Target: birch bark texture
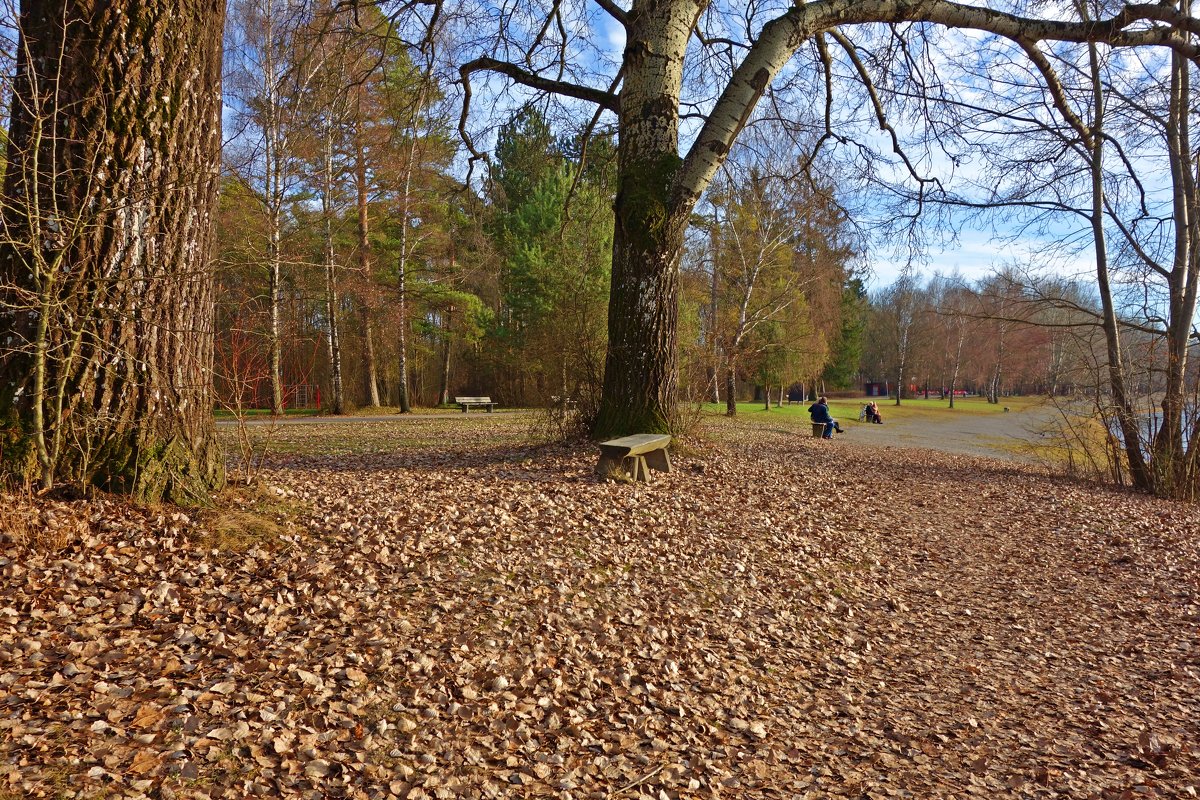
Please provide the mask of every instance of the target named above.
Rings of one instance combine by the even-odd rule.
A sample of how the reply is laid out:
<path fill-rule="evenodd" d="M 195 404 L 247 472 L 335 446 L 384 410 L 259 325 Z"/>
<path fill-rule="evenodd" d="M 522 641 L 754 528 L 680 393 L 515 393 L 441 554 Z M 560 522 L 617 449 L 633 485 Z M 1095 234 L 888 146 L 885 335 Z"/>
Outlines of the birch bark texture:
<path fill-rule="evenodd" d="M 209 261 L 219 172 L 221 49 L 225 4 L 223 0 L 136 0 L 119 4 L 87 0 L 24 0 L 20 10 L 20 35 L 0 244 L 0 416 L 5 474 L 48 489 L 65 482 L 93 485 L 148 501 L 163 499 L 190 505 L 205 504 L 224 478 L 212 417 L 213 281 Z"/>

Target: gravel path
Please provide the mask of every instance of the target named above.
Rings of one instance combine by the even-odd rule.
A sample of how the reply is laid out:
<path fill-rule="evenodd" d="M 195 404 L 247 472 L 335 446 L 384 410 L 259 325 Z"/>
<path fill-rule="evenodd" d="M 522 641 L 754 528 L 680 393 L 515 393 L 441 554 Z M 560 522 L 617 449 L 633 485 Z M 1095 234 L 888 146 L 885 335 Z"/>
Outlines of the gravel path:
<path fill-rule="evenodd" d="M 935 421 L 889 418 L 889 407 L 880 407 L 885 423 L 878 425 L 842 420 L 847 432 L 842 439 L 858 444 L 879 447 L 923 448 L 956 454 L 989 457 L 1028 462 L 1036 460 L 1032 454 L 1022 451 L 1021 446 L 1038 441 L 1042 430 L 1059 413 L 1052 407 L 1046 406 L 1028 410 L 1022 413 L 955 414 L 948 411 Z"/>

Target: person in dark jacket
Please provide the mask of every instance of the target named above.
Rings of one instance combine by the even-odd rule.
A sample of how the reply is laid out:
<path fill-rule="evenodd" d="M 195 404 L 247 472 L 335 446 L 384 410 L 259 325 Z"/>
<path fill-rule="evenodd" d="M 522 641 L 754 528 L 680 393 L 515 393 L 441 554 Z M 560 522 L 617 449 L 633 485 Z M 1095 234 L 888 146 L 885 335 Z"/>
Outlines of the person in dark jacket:
<path fill-rule="evenodd" d="M 840 433 L 844 432 L 837 420 L 831 417 L 828 406 L 828 402 L 826 396 L 819 396 L 816 403 L 809 407 L 810 416 L 813 423 L 824 424 L 823 438 L 828 439 L 833 439 L 832 435 L 835 430 Z"/>

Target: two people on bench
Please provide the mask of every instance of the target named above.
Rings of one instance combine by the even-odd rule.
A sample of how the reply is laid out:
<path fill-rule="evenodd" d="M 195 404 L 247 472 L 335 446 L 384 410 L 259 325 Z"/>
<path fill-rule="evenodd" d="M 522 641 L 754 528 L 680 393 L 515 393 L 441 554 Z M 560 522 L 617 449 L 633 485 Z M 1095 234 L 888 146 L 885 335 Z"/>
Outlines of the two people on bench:
<path fill-rule="evenodd" d="M 873 400 L 864 406 L 860 419 L 864 419 L 869 423 L 882 424 L 882 419 L 877 405 Z"/>
<path fill-rule="evenodd" d="M 831 417 L 826 396 L 819 396 L 816 403 L 810 406 L 808 410 L 810 414 L 811 420 L 814 424 L 824 424 L 823 438 L 828 439 L 833 439 L 832 435 L 835 430 L 840 433 L 844 432 L 837 420 Z"/>

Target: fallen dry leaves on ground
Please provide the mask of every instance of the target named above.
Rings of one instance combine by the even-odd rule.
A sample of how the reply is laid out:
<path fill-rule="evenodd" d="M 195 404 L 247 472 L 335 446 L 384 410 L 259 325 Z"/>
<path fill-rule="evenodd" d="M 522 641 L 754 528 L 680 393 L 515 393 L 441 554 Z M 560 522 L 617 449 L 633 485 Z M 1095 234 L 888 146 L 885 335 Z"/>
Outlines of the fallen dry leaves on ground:
<path fill-rule="evenodd" d="M 1002 462 L 894 448 L 876 449 L 721 421 L 675 456 L 677 470 L 647 486 L 596 481 L 593 448 L 526 448 L 516 420 L 479 415 L 467 419 L 292 427 L 275 433 L 265 475 L 270 494 L 241 504 L 277 522 L 239 540 L 213 538 L 218 515 L 131 508 L 111 500 L 43 503 L 42 521 L 88 519 L 63 535 L 66 548 L 31 550 L 9 537 L 0 550 L 0 797 L 548 797 L 577 798 L 1188 797 L 1200 791 L 1200 597 L 1196 508 L 1069 482 Z"/>

